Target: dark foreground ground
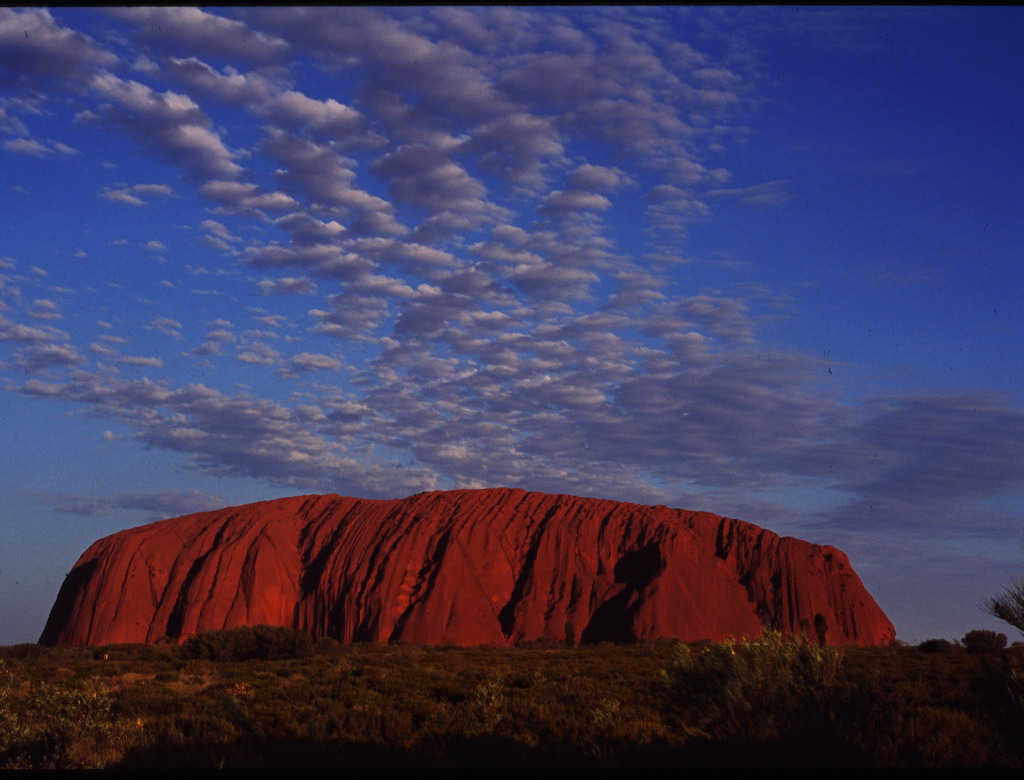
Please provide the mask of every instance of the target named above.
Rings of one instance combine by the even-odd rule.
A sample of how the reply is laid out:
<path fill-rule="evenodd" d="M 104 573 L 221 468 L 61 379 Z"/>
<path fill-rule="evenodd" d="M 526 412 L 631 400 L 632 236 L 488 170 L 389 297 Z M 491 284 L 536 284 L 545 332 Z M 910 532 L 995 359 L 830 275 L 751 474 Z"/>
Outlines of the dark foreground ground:
<path fill-rule="evenodd" d="M 972 654 L 957 646 L 930 653 L 911 647 L 829 650 L 772 636 L 755 644 L 648 644 L 581 647 L 532 646 L 508 649 L 314 644 L 293 632 L 260 628 L 206 635 L 181 645 L 119 645 L 79 650 L 52 650 L 33 645 L 0 646 L 0 768 L 488 766 L 1012 766 L 1024 766 L 1024 653 L 1018 648 Z"/>

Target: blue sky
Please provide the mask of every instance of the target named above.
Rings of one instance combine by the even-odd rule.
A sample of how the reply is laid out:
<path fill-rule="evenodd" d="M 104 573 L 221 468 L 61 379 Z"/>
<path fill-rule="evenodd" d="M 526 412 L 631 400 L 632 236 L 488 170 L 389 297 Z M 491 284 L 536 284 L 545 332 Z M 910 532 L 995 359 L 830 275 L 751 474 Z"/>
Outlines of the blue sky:
<path fill-rule="evenodd" d="M 1021 140 L 1024 12 L 1016 8 L 450 8 L 0 10 L 0 418 L 7 446 L 0 451 L 0 644 L 36 640 L 64 574 L 95 538 L 156 518 L 312 491 L 395 498 L 425 490 L 505 485 L 707 510 L 843 549 L 906 641 L 1002 626 L 976 607 L 1021 570 L 1024 436 Z"/>

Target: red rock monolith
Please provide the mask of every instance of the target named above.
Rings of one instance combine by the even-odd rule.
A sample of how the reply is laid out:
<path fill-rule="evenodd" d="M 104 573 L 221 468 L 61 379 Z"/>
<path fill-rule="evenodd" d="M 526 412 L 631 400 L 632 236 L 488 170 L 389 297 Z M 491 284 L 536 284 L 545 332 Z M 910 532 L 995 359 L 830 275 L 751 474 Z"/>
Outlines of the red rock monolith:
<path fill-rule="evenodd" d="M 503 488 L 423 493 L 399 500 L 369 500 L 330 495 L 287 498 L 180 517 L 126 530 L 97 541 L 83 554 L 63 584 L 39 642 L 47 645 L 74 646 L 181 639 L 201 631 L 259 624 L 290 626 L 344 642 L 401 640 L 426 644 L 505 645 L 524 640 L 564 640 L 568 633 L 585 642 L 674 638 L 689 640 L 754 636 L 765 626 L 833 644 L 885 644 L 895 637 L 894 627 L 866 590 L 841 550 L 778 535 L 748 523 L 701 512 Z"/>

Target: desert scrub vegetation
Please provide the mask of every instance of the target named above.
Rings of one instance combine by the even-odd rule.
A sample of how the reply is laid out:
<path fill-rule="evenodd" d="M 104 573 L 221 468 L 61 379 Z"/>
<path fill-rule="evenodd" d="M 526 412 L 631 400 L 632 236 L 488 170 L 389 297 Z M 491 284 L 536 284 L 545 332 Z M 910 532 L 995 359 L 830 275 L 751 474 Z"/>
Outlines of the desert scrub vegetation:
<path fill-rule="evenodd" d="M 672 665 L 663 675 L 673 705 L 680 710 L 684 721 L 714 739 L 762 743 L 777 740 L 796 729 L 804 729 L 821 717 L 828 691 L 836 680 L 841 658 L 838 650 L 810 643 L 806 638 L 768 630 L 760 637 L 740 642 L 679 644 L 674 648 Z"/>
<path fill-rule="evenodd" d="M 104 767 L 121 757 L 126 747 L 131 744 L 132 724 L 124 718 L 117 717 L 113 710 L 113 698 L 97 682 L 76 680 L 61 682 L 33 681 L 26 686 L 20 683 L 7 667 L 7 663 L 0 658 L 0 768 L 23 769 L 55 769 Z"/>
<path fill-rule="evenodd" d="M 978 629 L 967 632 L 961 641 L 964 648 L 969 652 L 981 653 L 982 652 L 993 652 L 1001 650 L 1006 647 L 1007 641 L 1007 637 L 1005 634 L 989 630 Z"/>
<path fill-rule="evenodd" d="M 180 647 L 180 654 L 183 658 L 222 661 L 271 660 L 300 658 L 310 653 L 312 646 L 311 638 L 304 632 L 281 626 L 258 625 L 234 628 L 226 630 L 202 632 L 187 639 Z"/>
<path fill-rule="evenodd" d="M 917 646 L 918 652 L 931 653 L 944 653 L 951 652 L 957 647 L 954 643 L 942 638 L 935 638 L 923 641 Z"/>
<path fill-rule="evenodd" d="M 284 658 L 275 650 L 245 651 L 262 632 L 253 630 L 176 645 L 123 645 L 61 651 L 24 645 L 0 649 L 0 768 L 15 768 L 552 766 L 556 767 L 761 766 L 1019 766 L 1024 762 L 1024 654 L 1016 648 L 973 654 L 956 645 L 949 653 L 923 653 L 914 648 L 824 648 L 772 634 L 752 642 L 610 645 L 467 648 L 406 645 L 341 645 L 331 640 L 270 642 L 269 647 L 294 647 Z"/>

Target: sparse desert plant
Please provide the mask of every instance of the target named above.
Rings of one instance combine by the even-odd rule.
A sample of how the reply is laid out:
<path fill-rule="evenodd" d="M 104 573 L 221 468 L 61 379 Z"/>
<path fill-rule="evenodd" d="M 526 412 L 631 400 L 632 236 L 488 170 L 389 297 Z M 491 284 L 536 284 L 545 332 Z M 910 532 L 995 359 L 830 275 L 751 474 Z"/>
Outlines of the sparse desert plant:
<path fill-rule="evenodd" d="M 983 601 L 980 606 L 984 611 L 1014 627 L 1024 633 L 1024 578 L 1015 578 L 1002 592 Z"/>
<path fill-rule="evenodd" d="M 1012 581 L 1011 585 L 1000 594 L 988 600 L 985 605 L 987 611 L 994 616 L 1023 632 L 1024 632 L 1024 579 L 1017 579 Z"/>
<path fill-rule="evenodd" d="M 664 676 L 671 700 L 682 712 L 687 725 L 704 730 L 711 737 L 766 742 L 780 737 L 798 726 L 801 721 L 813 720 L 822 702 L 822 695 L 834 683 L 841 658 L 836 650 L 809 643 L 805 638 L 769 630 L 763 636 L 752 641 L 679 645 L 675 648 L 673 663 Z"/>
<path fill-rule="evenodd" d="M 983 652 L 992 652 L 1000 650 L 1006 647 L 1007 641 L 1006 635 L 989 630 L 978 629 L 967 632 L 961 641 L 965 648 L 970 652 L 978 653 Z"/>

